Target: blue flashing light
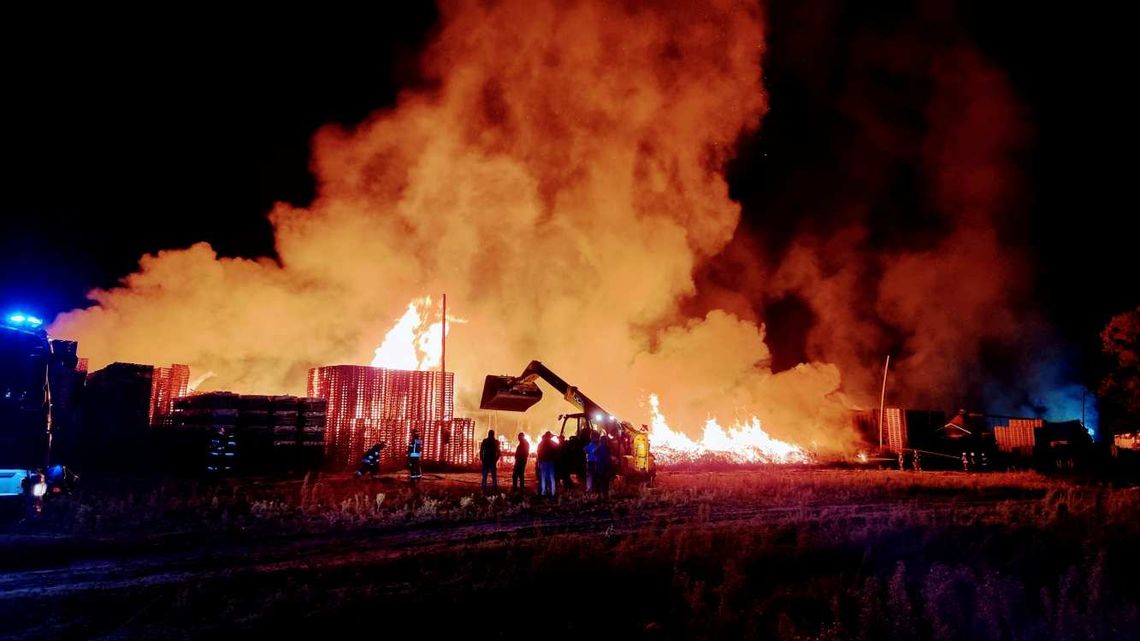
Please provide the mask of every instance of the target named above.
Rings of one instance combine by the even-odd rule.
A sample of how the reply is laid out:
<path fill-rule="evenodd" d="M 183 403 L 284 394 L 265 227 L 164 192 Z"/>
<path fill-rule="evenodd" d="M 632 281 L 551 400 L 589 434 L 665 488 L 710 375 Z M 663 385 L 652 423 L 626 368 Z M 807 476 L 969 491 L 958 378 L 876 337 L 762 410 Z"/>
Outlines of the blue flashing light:
<path fill-rule="evenodd" d="M 21 312 L 13 312 L 4 317 L 4 325 L 12 328 L 28 330 L 26 329 L 37 330 L 44 325 L 44 321 L 39 317 Z"/>

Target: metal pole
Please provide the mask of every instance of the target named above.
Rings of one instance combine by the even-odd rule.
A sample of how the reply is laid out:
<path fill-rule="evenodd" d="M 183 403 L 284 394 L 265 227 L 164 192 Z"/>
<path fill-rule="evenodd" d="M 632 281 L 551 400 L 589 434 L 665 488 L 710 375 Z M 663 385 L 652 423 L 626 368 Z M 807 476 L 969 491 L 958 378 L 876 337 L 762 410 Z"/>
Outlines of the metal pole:
<path fill-rule="evenodd" d="M 53 403 L 51 395 L 50 382 L 50 371 L 54 354 L 54 349 L 50 337 L 47 337 L 48 345 L 48 361 L 45 371 L 45 397 L 47 406 L 46 427 L 46 432 L 45 471 L 50 465 L 53 434 L 52 413 L 53 415 Z"/>
<path fill-rule="evenodd" d="M 884 367 L 883 380 L 880 402 L 879 422 L 879 450 L 883 450 L 883 419 L 885 408 L 885 395 L 890 356 L 889 353 L 886 358 L 886 362 Z"/>
<path fill-rule="evenodd" d="M 439 432 L 442 438 L 444 429 L 446 394 L 446 345 L 447 319 L 446 310 L 447 306 L 446 293 L 442 293 L 442 300 L 441 346 L 441 367 L 440 390 Z M 449 434 L 448 443 L 450 445 L 450 436 Z"/>

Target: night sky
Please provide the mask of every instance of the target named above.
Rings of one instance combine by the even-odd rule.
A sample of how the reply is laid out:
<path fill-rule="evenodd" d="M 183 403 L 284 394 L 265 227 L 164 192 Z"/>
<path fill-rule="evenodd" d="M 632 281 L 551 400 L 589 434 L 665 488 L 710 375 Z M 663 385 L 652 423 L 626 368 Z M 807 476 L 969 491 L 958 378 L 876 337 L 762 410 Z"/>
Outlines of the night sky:
<path fill-rule="evenodd" d="M 276 200 L 304 204 L 313 197 L 314 184 L 308 172 L 309 138 L 322 123 L 357 123 L 373 110 L 392 104 L 399 88 L 432 82 L 418 74 L 416 59 L 438 18 L 431 3 L 400 3 L 400 8 L 358 13 L 323 8 L 240 19 L 228 14 L 177 15 L 6 13 L 0 23 L 3 35 L 0 166 L 0 306 L 22 308 L 48 317 L 84 304 L 88 289 L 111 286 L 134 269 L 141 254 L 206 240 L 225 256 L 273 256 L 272 229 L 264 216 Z M 1006 74 L 1033 130 L 1021 169 L 1026 180 L 1019 206 L 1027 222 L 1022 241 L 1036 259 L 1034 296 L 1061 336 L 1083 353 L 1084 378 L 1096 382 L 1098 333 L 1111 315 L 1140 305 L 1134 265 L 1136 236 L 1129 234 L 1136 131 L 1129 82 L 1134 75 L 1123 31 L 1130 22 L 1099 9 L 1025 2 L 848 3 L 843 2 L 778 2 L 768 8 L 768 52 L 764 66 L 771 107 L 758 134 L 740 140 L 739 157 L 727 169 L 733 196 L 744 205 L 744 231 L 760 230 L 765 255 L 776 261 L 790 239 L 805 229 L 825 231 L 841 222 L 840 201 L 859 191 L 843 159 L 859 155 L 865 142 L 845 105 L 854 91 L 890 110 L 892 96 L 909 91 L 890 77 L 856 76 L 852 59 L 856 44 L 875 34 L 913 31 L 921 38 L 963 38 Z M 859 195 L 875 211 L 867 223 L 886 248 L 928 230 L 904 165 L 883 190 Z M 811 321 L 794 301 L 767 301 L 767 314 L 775 357 L 794 360 L 799 326 Z"/>

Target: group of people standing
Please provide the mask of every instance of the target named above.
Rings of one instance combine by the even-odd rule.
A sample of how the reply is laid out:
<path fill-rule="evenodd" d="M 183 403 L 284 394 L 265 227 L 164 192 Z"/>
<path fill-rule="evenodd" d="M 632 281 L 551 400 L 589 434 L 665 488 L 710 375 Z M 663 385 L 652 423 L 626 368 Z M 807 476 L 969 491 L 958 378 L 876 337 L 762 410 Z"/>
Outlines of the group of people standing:
<path fill-rule="evenodd" d="M 540 496 L 555 496 L 559 480 L 566 487 L 571 487 L 570 475 L 574 473 L 585 480 L 586 491 L 608 494 L 610 480 L 613 474 L 613 455 L 609 436 L 595 430 L 585 430 L 577 435 L 560 442 L 549 430 L 543 434 L 536 453 L 536 470 Z M 501 458 L 501 448 L 493 429 L 480 444 L 479 457 L 482 468 L 481 486 L 484 492 L 490 487 L 498 492 L 498 464 Z M 512 490 L 522 492 L 525 488 L 525 476 L 530 454 L 530 443 L 525 434 L 519 432 L 512 476 Z M 422 477 L 423 440 L 413 429 L 407 449 L 409 480 L 414 487 Z M 368 475 L 374 478 L 379 475 L 382 451 L 387 445 L 382 442 L 374 445 L 364 454 L 354 476 L 361 477 Z"/>
<path fill-rule="evenodd" d="M 571 472 L 577 472 L 580 478 L 584 473 L 587 491 L 608 494 L 613 469 L 611 448 L 608 436 L 592 430 L 562 442 L 549 431 L 544 433 L 538 445 L 536 455 L 536 470 L 540 496 L 556 496 L 558 481 L 569 487 Z M 482 466 L 482 476 L 481 487 L 485 492 L 488 488 L 488 476 L 494 490 L 498 491 L 497 469 L 501 454 L 500 445 L 494 431 L 490 430 L 480 446 L 479 456 Z M 524 433 L 518 433 L 512 476 L 512 491 L 525 491 L 525 477 L 530 454 L 530 442 Z"/>

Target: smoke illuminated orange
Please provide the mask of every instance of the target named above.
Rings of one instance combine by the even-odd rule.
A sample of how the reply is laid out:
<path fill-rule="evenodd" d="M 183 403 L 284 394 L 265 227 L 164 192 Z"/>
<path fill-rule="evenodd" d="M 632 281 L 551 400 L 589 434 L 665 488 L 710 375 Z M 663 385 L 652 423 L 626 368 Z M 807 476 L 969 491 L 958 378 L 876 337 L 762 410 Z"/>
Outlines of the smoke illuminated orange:
<path fill-rule="evenodd" d="M 837 367 L 820 361 L 773 373 L 763 324 L 706 304 L 687 314 L 680 306 L 698 296 L 693 273 L 732 240 L 741 214 L 722 173 L 740 136 L 757 128 L 768 104 L 761 82 L 764 26 L 755 1 L 633 3 L 502 0 L 494 3 L 444 2 L 437 38 L 422 56 L 427 88 L 402 93 L 395 108 L 378 112 L 352 129 L 331 125 L 315 133 L 312 164 L 319 195 L 304 208 L 279 203 L 270 214 L 276 237 L 276 259 L 222 258 L 206 243 L 146 256 L 119 287 L 91 293 L 95 306 L 56 318 L 51 333 L 78 340 L 93 369 L 112 361 L 189 363 L 194 372 L 215 372 L 203 385 L 249 393 L 303 393 L 307 369 L 326 364 L 367 362 L 401 368 L 432 367 L 439 332 L 413 303 L 424 292 L 447 291 L 470 322 L 448 336 L 447 368 L 456 373 L 458 411 L 474 416 L 484 375 L 517 373 L 531 359 L 540 359 L 620 417 L 650 419 L 640 400 L 659 392 L 661 411 L 683 429 L 698 431 L 710 416 L 753 416 L 778 438 L 823 449 L 842 449 L 852 441 Z M 759 422 L 734 431 L 705 426 L 706 449 L 718 442 L 760 438 Z M 563 400 L 550 396 L 527 414 L 546 430 L 566 408 Z M 392 336 L 376 320 L 400 318 Z"/>

